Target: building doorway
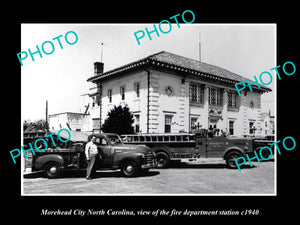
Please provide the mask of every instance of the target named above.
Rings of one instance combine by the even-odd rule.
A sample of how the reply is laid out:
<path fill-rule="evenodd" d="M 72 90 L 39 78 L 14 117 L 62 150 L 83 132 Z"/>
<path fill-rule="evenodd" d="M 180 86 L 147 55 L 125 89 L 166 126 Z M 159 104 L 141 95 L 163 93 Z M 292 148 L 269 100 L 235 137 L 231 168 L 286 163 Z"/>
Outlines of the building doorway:
<path fill-rule="evenodd" d="M 220 130 L 218 126 L 218 124 L 219 118 L 213 117 L 214 118 L 210 118 L 209 121 L 208 132 L 212 135 L 214 135 L 219 136 L 220 132 Z"/>
<path fill-rule="evenodd" d="M 236 121 L 232 120 L 229 120 L 229 133 L 230 135 L 234 135 L 234 122 Z"/>

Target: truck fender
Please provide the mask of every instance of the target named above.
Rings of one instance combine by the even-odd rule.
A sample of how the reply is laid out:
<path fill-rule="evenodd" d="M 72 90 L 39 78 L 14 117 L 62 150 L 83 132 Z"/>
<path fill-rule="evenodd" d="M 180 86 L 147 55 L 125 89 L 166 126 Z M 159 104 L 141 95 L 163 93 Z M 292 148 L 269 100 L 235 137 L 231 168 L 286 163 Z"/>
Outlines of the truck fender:
<path fill-rule="evenodd" d="M 123 162 L 128 161 L 132 161 L 136 163 L 138 165 L 142 164 L 142 158 L 143 154 L 141 153 L 133 153 L 123 152 L 125 153 L 116 154 L 114 157 L 114 162 L 113 164 L 119 168 L 122 164 Z"/>
<path fill-rule="evenodd" d="M 235 151 L 240 152 L 241 153 L 243 157 L 245 157 L 245 153 L 244 152 L 241 148 L 235 147 L 231 147 L 227 149 L 226 149 L 223 154 L 223 159 L 227 160 L 226 159 L 227 156 L 230 152 Z"/>
<path fill-rule="evenodd" d="M 122 173 L 125 177 L 132 177 L 138 175 L 141 170 L 142 161 L 141 159 L 143 158 L 139 157 L 134 157 L 136 158 L 129 157 L 125 157 L 127 158 L 122 159 L 119 164 L 118 166 Z"/>
<path fill-rule="evenodd" d="M 43 170 L 45 165 L 49 162 L 58 162 L 62 169 L 63 168 L 65 161 L 63 157 L 61 155 L 57 154 L 46 154 L 48 155 L 44 155 L 36 157 L 35 164 L 36 171 L 37 170 Z"/>
<path fill-rule="evenodd" d="M 168 155 L 169 158 L 171 158 L 171 154 L 168 148 L 166 147 L 154 147 L 150 149 L 154 152 L 156 153 L 154 154 L 157 154 L 161 152 L 166 153 L 164 154 Z"/>

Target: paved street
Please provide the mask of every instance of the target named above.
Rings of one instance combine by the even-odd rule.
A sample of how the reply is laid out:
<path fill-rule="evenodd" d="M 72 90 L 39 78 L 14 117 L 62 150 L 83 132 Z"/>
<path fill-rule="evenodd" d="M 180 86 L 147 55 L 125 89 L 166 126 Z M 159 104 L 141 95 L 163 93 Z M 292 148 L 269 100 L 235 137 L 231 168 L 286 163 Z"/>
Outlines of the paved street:
<path fill-rule="evenodd" d="M 65 172 L 61 178 L 55 179 L 48 179 L 38 175 L 32 176 L 30 175 L 23 179 L 24 194 L 105 194 L 184 194 L 274 194 L 274 186 L 275 178 L 274 165 L 275 163 L 273 159 L 259 163 L 253 162 L 254 167 L 250 167 L 248 163 L 241 171 L 226 168 L 224 160 L 220 159 L 203 159 L 196 162 L 187 162 L 176 164 L 170 168 L 164 169 L 153 169 L 149 171 L 148 175 L 142 177 L 128 178 L 124 178 L 119 171 L 97 171 L 97 178 L 90 180 L 85 180 L 85 171 L 69 172 Z"/>

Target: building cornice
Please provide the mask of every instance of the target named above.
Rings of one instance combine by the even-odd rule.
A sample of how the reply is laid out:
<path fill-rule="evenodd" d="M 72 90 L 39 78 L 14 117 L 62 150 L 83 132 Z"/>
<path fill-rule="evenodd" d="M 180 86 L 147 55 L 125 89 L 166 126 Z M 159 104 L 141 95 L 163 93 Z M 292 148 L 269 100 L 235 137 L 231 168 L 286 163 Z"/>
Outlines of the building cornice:
<path fill-rule="evenodd" d="M 200 69 L 196 69 L 170 62 L 166 61 L 169 59 L 164 60 L 158 59 L 154 57 L 163 53 L 172 55 L 171 53 L 161 52 L 156 54 L 155 54 L 134 62 L 125 65 L 103 73 L 89 78 L 87 81 L 92 82 L 96 84 L 113 77 L 127 73 L 133 71 L 146 68 L 151 68 L 159 70 L 166 70 L 185 77 L 192 77 L 190 78 L 221 84 L 227 86 L 234 87 L 234 84 L 241 81 L 246 82 L 246 78 L 235 74 L 235 76 L 238 76 L 241 80 L 222 77 L 214 74 L 202 71 Z M 264 92 L 268 92 L 273 90 L 265 86 L 261 85 L 261 88 L 259 88 L 255 85 L 253 85 L 252 88 L 254 91 L 263 93 Z M 234 74 L 224 69 L 200 62 L 197 63 L 205 64 L 208 68 L 210 66 L 215 68 L 212 69 L 218 68 L 218 72 L 223 70 L 224 72 Z M 197 61 L 183 57 L 181 57 L 187 61 L 189 60 L 193 63 L 197 62 Z M 179 58 L 182 56 L 177 56 L 175 57 Z M 252 83 L 251 79 L 248 81 Z"/>

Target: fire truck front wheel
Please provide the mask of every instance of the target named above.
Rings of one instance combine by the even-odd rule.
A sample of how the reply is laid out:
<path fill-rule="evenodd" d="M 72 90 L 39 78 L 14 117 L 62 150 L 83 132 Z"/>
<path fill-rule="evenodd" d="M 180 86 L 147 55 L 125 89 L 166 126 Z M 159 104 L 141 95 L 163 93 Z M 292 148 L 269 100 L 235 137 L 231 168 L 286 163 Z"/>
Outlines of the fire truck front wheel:
<path fill-rule="evenodd" d="M 156 153 L 157 167 L 160 168 L 165 168 L 169 165 L 170 159 L 168 155 L 166 153 L 162 152 L 158 152 Z"/>
<path fill-rule="evenodd" d="M 226 164 L 228 168 L 233 169 L 237 169 L 237 165 L 236 164 L 235 159 L 242 156 L 242 154 L 240 152 L 236 151 L 232 151 L 228 153 L 227 154 L 225 158 L 226 158 Z"/>

